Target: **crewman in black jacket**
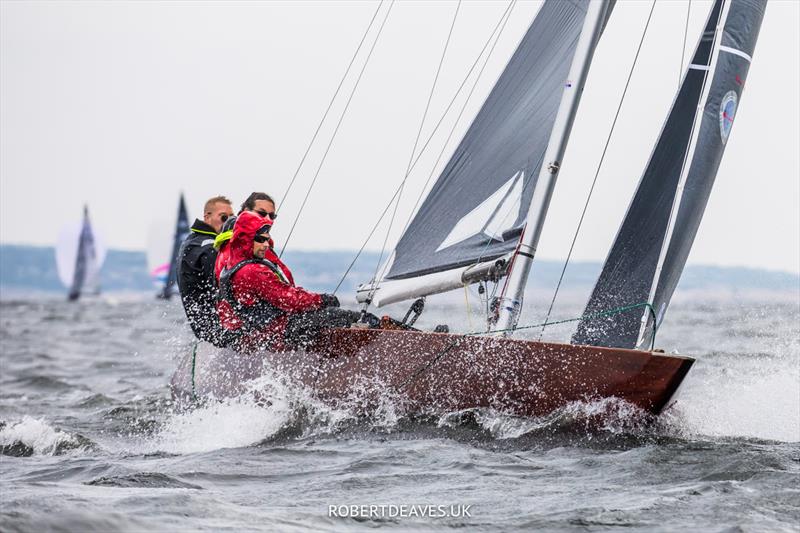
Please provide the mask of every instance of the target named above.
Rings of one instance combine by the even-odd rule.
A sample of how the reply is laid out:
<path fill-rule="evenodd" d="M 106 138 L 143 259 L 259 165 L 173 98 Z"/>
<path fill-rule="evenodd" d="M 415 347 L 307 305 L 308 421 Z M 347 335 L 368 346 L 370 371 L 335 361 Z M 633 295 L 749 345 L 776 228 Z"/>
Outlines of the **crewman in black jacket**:
<path fill-rule="evenodd" d="M 225 346 L 229 343 L 231 335 L 220 324 L 216 309 L 216 284 L 214 270 L 217 253 L 213 246 L 215 238 L 220 231 L 224 222 L 234 214 L 231 203 L 225 196 L 217 196 L 209 199 L 205 204 L 203 221 L 196 219 L 191 228 L 190 233 L 182 245 L 179 255 L 178 284 L 180 289 L 182 303 L 190 325 L 196 337 L 218 346 Z"/>

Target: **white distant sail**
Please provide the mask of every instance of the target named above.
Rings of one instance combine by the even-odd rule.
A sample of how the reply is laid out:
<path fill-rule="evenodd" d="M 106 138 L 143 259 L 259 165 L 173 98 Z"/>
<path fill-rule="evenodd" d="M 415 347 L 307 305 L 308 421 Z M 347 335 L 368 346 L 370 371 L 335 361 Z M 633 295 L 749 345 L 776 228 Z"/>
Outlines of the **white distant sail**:
<path fill-rule="evenodd" d="M 100 237 L 92 229 L 88 214 L 88 208 L 84 206 L 84 216 L 82 221 L 68 224 L 60 230 L 56 243 L 55 252 L 58 275 L 62 283 L 69 292 L 69 298 L 73 300 L 78 298 L 82 294 L 99 294 L 99 273 L 106 256 L 106 249 Z"/>

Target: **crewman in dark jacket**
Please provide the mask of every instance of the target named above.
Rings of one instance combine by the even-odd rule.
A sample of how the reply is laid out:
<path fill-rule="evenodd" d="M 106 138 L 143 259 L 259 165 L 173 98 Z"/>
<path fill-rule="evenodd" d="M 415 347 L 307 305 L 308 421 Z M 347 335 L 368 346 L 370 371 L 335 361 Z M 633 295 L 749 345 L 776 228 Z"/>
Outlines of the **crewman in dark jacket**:
<path fill-rule="evenodd" d="M 218 346 L 227 346 L 234 337 L 221 327 L 216 309 L 216 295 L 217 291 L 214 270 L 217 253 L 213 246 L 215 238 L 220 231 L 224 222 L 233 215 L 231 202 L 223 196 L 217 196 L 210 199 L 205 203 L 203 220 L 196 219 L 179 253 L 178 283 L 181 295 L 182 303 L 190 325 L 196 337 Z"/>

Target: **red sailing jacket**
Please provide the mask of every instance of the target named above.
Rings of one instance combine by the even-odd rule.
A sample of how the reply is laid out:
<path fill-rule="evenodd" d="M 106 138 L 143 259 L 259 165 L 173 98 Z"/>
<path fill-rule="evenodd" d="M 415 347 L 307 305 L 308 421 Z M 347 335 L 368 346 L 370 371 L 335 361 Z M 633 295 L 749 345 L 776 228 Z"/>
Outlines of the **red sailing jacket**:
<path fill-rule="evenodd" d="M 274 243 L 270 237 L 270 246 L 265 255 L 265 259 L 266 259 L 279 267 L 291 285 L 291 286 L 295 286 L 295 284 L 292 273 L 289 269 L 281 260 L 273 250 Z M 226 267 L 229 257 L 230 241 L 223 242 L 218 251 L 215 266 L 215 279 L 219 282 L 222 270 Z"/>
<path fill-rule="evenodd" d="M 256 341 L 269 340 L 280 342 L 289 314 L 318 309 L 322 307 L 321 295 L 294 286 L 290 271 L 283 278 L 264 264 L 252 263 L 244 266 L 234 273 L 231 282 L 233 295 L 237 302 L 249 307 L 264 301 L 283 311 L 284 315 L 270 321 L 263 330 L 258 333 Z M 256 233 L 265 223 L 264 219 L 253 213 L 246 212 L 239 215 L 234 227 L 233 236 L 229 244 L 223 248 L 226 253 L 220 250 L 220 256 L 228 256 L 224 268 L 231 269 L 240 262 L 253 258 L 253 239 Z M 223 300 L 216 304 L 222 326 L 229 330 L 238 330 L 244 325 L 229 303 Z M 271 253 L 267 259 L 280 267 L 285 274 L 289 270 Z M 217 269 L 217 283 L 222 269 Z"/>

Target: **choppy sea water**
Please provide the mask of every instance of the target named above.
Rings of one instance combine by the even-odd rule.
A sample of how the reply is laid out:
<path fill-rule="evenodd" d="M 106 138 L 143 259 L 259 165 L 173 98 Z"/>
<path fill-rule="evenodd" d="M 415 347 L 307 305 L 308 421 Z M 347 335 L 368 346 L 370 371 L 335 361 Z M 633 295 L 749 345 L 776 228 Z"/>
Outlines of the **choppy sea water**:
<path fill-rule="evenodd" d="M 147 296 L 106 296 L 71 304 L 56 298 L 0 301 L 0 531 L 172 531 L 176 530 L 295 531 L 372 529 L 381 526 L 410 531 L 458 528 L 468 530 L 606 530 L 797 531 L 800 523 L 800 303 L 797 296 L 684 295 L 675 300 L 656 345 L 698 358 L 674 406 L 653 424 L 630 406 L 612 400 L 574 405 L 537 420 L 488 411 L 450 413 L 421 417 L 403 412 L 389 399 L 367 416 L 323 405 L 310 391 L 294 388 L 270 374 L 254 386 L 271 400 L 268 406 L 245 397 L 184 412 L 171 404 L 167 383 L 178 359 L 189 349 L 191 338 L 178 302 L 158 302 Z M 443 321 L 464 332 L 479 325 L 478 315 L 467 318 L 462 306 L 429 305 L 420 324 L 426 327 Z M 545 338 L 568 338 L 571 324 L 550 328 Z M 362 517 L 330 516 L 330 505 L 341 515 L 357 504 Z M 558 310 L 570 317 L 580 312 L 580 301 Z M 603 412 L 604 424 L 588 423 Z"/>

